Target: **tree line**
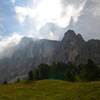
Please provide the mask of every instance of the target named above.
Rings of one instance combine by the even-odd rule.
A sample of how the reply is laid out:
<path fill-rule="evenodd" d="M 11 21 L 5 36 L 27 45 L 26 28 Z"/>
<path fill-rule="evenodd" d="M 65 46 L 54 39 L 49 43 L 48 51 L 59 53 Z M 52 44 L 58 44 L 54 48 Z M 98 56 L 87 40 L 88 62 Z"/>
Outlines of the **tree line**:
<path fill-rule="evenodd" d="M 28 76 L 28 80 L 32 81 L 35 80 L 51 79 L 56 79 L 69 81 L 73 82 L 84 81 L 82 82 L 96 81 L 100 81 L 100 67 L 96 65 L 93 61 L 89 59 L 86 64 L 81 64 L 77 65 L 71 62 L 67 63 L 66 65 L 66 63 L 58 62 L 54 62 L 51 64 L 50 65 L 42 63 L 43 64 L 38 65 L 36 69 L 32 70 L 29 71 Z M 8 84 L 7 80 L 6 80 L 2 83 L 4 84 Z M 19 77 L 16 82 L 20 82 L 20 81 Z"/>
<path fill-rule="evenodd" d="M 78 81 L 99 81 L 100 79 L 100 69 L 93 61 L 89 59 L 86 64 L 81 64 L 77 65 L 70 62 L 66 64 L 61 62 L 54 62 L 50 65 L 46 64 L 42 64 L 38 65 L 38 66 L 34 71 L 30 70 L 32 71 L 29 71 L 28 76 L 29 80 L 36 80 L 51 79 L 57 79 L 69 81 L 73 82 Z"/>

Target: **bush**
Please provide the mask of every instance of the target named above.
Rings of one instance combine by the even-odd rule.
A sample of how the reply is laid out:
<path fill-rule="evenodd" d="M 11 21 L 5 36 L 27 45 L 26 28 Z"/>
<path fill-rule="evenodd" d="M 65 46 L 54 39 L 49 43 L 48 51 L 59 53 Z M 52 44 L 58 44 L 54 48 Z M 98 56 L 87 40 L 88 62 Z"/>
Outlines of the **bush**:
<path fill-rule="evenodd" d="M 39 79 L 47 79 L 49 75 L 50 71 L 49 65 L 47 64 L 40 64 L 38 67 L 38 71 Z"/>
<path fill-rule="evenodd" d="M 3 83 L 4 85 L 8 84 L 7 80 L 6 79 Z"/>
<path fill-rule="evenodd" d="M 18 84 L 20 82 L 20 78 L 19 77 L 16 81 Z"/>

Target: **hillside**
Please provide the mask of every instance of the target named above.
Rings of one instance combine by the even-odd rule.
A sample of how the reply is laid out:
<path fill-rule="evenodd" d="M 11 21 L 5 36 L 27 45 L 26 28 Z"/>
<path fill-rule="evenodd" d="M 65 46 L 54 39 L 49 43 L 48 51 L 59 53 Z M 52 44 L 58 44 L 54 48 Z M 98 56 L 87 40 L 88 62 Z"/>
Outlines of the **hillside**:
<path fill-rule="evenodd" d="M 83 83 L 70 83 L 65 81 L 51 80 L 41 80 L 39 81 L 29 82 L 25 82 L 17 83 L 1 86 L 0 87 L 0 100 L 100 100 L 100 82 Z"/>

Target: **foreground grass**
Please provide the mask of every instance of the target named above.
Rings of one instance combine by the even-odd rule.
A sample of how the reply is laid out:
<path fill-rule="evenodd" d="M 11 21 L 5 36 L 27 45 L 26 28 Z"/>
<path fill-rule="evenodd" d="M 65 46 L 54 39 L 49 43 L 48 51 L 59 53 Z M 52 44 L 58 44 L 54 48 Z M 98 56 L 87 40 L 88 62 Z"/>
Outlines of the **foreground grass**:
<path fill-rule="evenodd" d="M 39 80 L 41 81 L 30 82 L 32 83 L 28 82 L 25 82 L 17 83 L 6 85 L 0 86 L 0 100 L 100 100 L 100 82 L 83 83 L 70 83 L 65 81 L 53 80 Z"/>

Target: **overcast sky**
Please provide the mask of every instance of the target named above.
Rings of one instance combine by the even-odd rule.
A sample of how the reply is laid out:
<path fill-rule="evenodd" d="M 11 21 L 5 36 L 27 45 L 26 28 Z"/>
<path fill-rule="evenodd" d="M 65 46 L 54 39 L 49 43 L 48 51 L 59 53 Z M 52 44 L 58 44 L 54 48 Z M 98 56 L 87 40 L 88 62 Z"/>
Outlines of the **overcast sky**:
<path fill-rule="evenodd" d="M 0 45 L 5 45 L 2 43 L 8 44 L 4 42 L 9 40 L 11 43 L 14 39 L 14 43 L 16 43 L 17 39 L 19 41 L 21 37 L 26 36 L 31 36 L 35 38 L 44 38 L 51 39 L 55 40 L 60 39 L 63 37 L 65 31 L 70 28 L 70 29 L 74 29 L 77 33 L 81 33 L 86 40 L 91 38 L 100 39 L 100 0 L 0 0 L 0 41 L 1 39 Z"/>

